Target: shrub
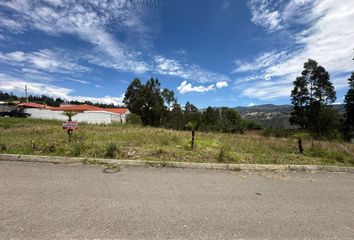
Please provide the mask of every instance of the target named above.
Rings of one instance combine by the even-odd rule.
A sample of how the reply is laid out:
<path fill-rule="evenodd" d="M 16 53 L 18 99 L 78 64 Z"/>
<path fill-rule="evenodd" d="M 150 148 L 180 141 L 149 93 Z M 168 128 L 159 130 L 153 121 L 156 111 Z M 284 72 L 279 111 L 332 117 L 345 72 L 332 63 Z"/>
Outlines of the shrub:
<path fill-rule="evenodd" d="M 142 125 L 142 121 L 140 116 L 136 114 L 130 113 L 127 117 L 127 123 L 137 125 Z"/>

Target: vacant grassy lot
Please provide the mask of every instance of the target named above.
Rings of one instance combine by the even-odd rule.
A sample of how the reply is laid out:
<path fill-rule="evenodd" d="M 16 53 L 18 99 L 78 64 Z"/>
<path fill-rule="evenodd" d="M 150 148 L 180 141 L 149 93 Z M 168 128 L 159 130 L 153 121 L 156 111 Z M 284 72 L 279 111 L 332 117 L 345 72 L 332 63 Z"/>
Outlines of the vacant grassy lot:
<path fill-rule="evenodd" d="M 94 125 L 80 124 L 79 129 L 75 131 L 69 144 L 66 131 L 61 129 L 61 122 L 29 119 L 1 118 L 0 119 L 0 152 L 9 153 L 43 155 L 72 156 L 106 158 L 138 159 L 172 161 L 211 162 L 282 164 L 304 164 L 339 165 L 354 166 L 354 144 L 335 141 L 317 141 L 309 139 L 304 141 L 305 155 L 297 154 L 297 138 L 275 138 L 244 134 L 240 135 L 196 132 L 196 146 L 195 150 L 190 149 L 191 132 L 176 131 L 156 128 L 126 125 Z"/>

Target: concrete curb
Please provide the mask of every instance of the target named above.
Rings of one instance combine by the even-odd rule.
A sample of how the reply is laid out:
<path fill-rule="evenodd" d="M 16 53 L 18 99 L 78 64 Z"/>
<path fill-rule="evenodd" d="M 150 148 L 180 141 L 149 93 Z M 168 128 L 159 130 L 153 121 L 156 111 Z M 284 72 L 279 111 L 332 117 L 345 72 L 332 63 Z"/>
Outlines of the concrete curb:
<path fill-rule="evenodd" d="M 0 161 L 12 161 L 35 162 L 43 163 L 66 164 L 80 163 L 95 164 L 106 164 L 124 166 L 147 167 L 165 167 L 176 168 L 199 169 L 214 169 L 219 170 L 242 171 L 297 171 L 320 172 L 341 172 L 354 173 L 354 167 L 327 166 L 317 165 L 285 165 L 263 164 L 234 164 L 212 163 L 175 162 L 134 160 L 105 159 L 87 158 L 76 158 L 68 157 L 48 156 L 26 155 L 10 154 L 0 154 Z"/>

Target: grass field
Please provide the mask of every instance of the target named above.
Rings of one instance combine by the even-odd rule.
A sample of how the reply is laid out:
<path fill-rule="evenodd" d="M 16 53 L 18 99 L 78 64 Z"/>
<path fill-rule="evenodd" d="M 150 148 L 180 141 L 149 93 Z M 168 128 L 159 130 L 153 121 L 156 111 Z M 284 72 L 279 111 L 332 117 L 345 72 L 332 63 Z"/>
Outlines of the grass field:
<path fill-rule="evenodd" d="M 308 164 L 354 166 L 354 144 L 335 141 L 319 141 L 310 139 L 304 140 L 303 145 L 306 153 L 302 155 L 297 153 L 297 138 L 277 138 L 267 137 L 251 134 L 238 134 L 208 133 L 196 132 L 196 146 L 195 150 L 190 150 L 190 132 L 177 131 L 155 128 L 130 125 L 94 125 L 80 124 L 79 129 L 75 130 L 69 144 L 67 133 L 61 129 L 61 122 L 30 119 L 2 118 L 0 120 L 0 153 L 43 155 L 107 158 L 136 159 L 151 160 L 201 162 L 253 163 L 272 164 Z"/>

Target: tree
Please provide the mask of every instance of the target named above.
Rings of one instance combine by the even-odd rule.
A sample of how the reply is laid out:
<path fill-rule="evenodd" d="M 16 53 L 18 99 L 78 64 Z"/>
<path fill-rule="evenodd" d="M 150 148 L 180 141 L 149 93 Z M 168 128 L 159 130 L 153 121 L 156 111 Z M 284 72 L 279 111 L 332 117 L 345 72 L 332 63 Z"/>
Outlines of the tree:
<path fill-rule="evenodd" d="M 293 109 L 291 113 L 290 122 L 293 125 L 298 125 L 302 129 L 310 130 L 312 132 L 316 134 L 322 135 L 328 131 L 328 127 L 333 127 L 337 125 L 337 114 L 333 111 L 332 106 L 333 103 L 336 99 L 336 93 L 332 84 L 328 73 L 324 67 L 318 65 L 318 63 L 314 60 L 310 59 L 304 63 L 304 69 L 299 77 L 293 82 L 294 88 L 291 93 Z"/>
<path fill-rule="evenodd" d="M 143 124 L 153 126 L 158 126 L 161 124 L 161 120 L 163 113 L 165 109 L 164 103 L 164 99 L 161 92 L 160 86 L 160 82 L 156 79 L 152 78 L 145 83 L 147 84 L 141 84 L 140 80 L 136 78 L 132 82 L 128 87 L 123 101 L 128 108 L 131 112 L 140 116 Z"/>
<path fill-rule="evenodd" d="M 171 118 L 170 119 L 170 128 L 172 128 L 178 130 L 183 130 L 184 126 L 185 126 L 185 122 L 184 121 L 182 109 L 180 105 L 176 103 L 175 103 L 172 108 L 172 109 L 170 113 Z"/>
<path fill-rule="evenodd" d="M 202 114 L 202 127 L 201 127 L 202 129 L 207 131 L 216 130 L 216 124 L 219 118 L 219 111 L 209 106 Z"/>
<path fill-rule="evenodd" d="M 161 122 L 161 118 L 164 110 L 164 101 L 161 93 L 160 86 L 160 82 L 156 79 L 150 78 L 152 79 L 148 80 L 144 88 L 143 89 L 143 94 L 144 104 L 142 108 L 142 121 L 144 125 L 159 126 Z"/>
<path fill-rule="evenodd" d="M 351 76 L 348 80 L 349 86 L 349 88 L 345 96 L 344 102 L 345 104 L 345 121 L 344 125 L 345 131 L 344 131 L 347 139 L 354 137 L 354 71 Z"/>
<path fill-rule="evenodd" d="M 125 93 L 125 96 L 123 101 L 124 103 L 128 108 L 131 113 L 141 116 L 142 112 L 142 108 L 144 104 L 144 92 L 143 90 L 144 86 L 143 86 L 138 78 L 135 78 L 128 87 Z"/>
<path fill-rule="evenodd" d="M 170 107 L 177 103 L 177 100 L 176 100 L 174 92 L 166 88 L 164 88 L 164 89 L 161 94 L 162 94 L 162 96 L 166 105 L 167 105 L 168 109 L 172 108 Z"/>
<path fill-rule="evenodd" d="M 198 123 L 200 120 L 201 114 L 196 106 L 195 106 L 188 101 L 187 101 L 184 108 L 185 108 L 184 113 L 184 121 L 187 123 L 192 121 L 193 122 L 197 121 Z"/>
<path fill-rule="evenodd" d="M 306 108 L 308 104 L 309 100 L 309 92 L 307 87 L 307 83 L 304 77 L 297 77 L 295 81 L 293 82 L 294 88 L 291 93 L 291 98 L 292 96 L 291 102 L 293 106 L 293 110 L 291 113 L 290 119 L 289 120 L 291 125 L 296 125 L 300 126 L 301 129 L 304 129 L 308 124 L 308 120 L 306 116 Z"/>
<path fill-rule="evenodd" d="M 240 115 L 236 110 L 229 108 L 224 107 L 222 108 L 221 109 L 221 115 L 220 119 L 222 123 L 222 131 L 225 132 L 229 132 L 234 133 L 238 131 L 241 131 L 242 133 L 242 129 L 243 129 L 241 121 L 242 119 Z"/>

